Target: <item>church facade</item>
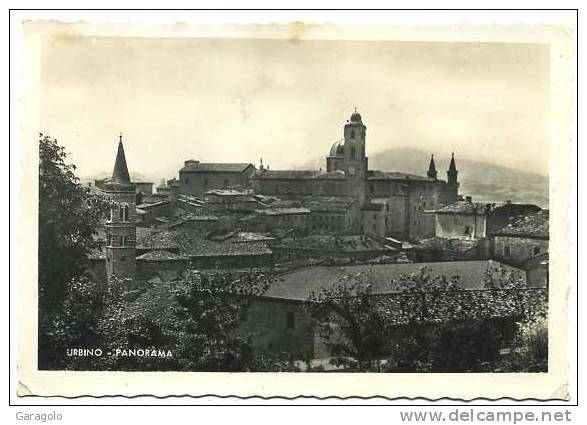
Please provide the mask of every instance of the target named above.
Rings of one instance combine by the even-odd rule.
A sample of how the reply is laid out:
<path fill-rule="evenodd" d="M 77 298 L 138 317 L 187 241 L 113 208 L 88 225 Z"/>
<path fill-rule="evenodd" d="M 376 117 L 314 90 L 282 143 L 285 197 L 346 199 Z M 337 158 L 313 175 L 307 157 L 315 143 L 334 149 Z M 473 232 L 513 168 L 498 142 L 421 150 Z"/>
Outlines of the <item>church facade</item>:
<path fill-rule="evenodd" d="M 342 138 L 333 144 L 326 158 L 326 170 L 257 170 L 250 178 L 255 193 L 302 201 L 312 212 L 310 230 L 321 231 L 341 231 L 347 233 L 360 233 L 379 238 L 392 237 L 404 240 L 415 240 L 433 236 L 435 231 L 434 216 L 425 212 L 458 201 L 458 172 L 453 154 L 447 173 L 447 180 L 439 180 L 433 156 L 425 176 L 369 169 L 366 153 L 366 127 L 360 114 L 355 111 L 344 125 Z M 309 200 L 335 203 L 344 200 L 347 207 L 331 211 L 324 220 L 321 213 L 303 201 Z"/>

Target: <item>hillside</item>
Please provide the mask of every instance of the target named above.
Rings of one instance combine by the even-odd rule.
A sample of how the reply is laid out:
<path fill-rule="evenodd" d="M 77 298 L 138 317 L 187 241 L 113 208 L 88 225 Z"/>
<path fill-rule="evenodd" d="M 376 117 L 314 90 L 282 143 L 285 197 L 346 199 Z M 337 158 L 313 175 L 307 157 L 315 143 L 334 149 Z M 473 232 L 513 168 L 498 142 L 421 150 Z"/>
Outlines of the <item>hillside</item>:
<path fill-rule="evenodd" d="M 496 164 L 465 159 L 457 156 L 456 160 L 459 176 L 460 187 L 459 192 L 464 195 L 472 195 L 476 201 L 492 201 L 496 202 L 509 200 L 522 203 L 533 203 L 548 209 L 548 177 L 541 174 L 517 170 Z M 412 148 L 396 148 L 370 154 L 369 159 L 369 168 L 390 171 L 397 171 L 425 175 L 428 168 L 430 157 L 428 153 Z M 439 178 L 446 179 L 446 172 L 450 160 L 448 156 L 436 156 L 435 161 Z M 325 161 L 321 159 L 315 159 L 299 167 L 301 169 L 313 169 L 325 166 Z"/>

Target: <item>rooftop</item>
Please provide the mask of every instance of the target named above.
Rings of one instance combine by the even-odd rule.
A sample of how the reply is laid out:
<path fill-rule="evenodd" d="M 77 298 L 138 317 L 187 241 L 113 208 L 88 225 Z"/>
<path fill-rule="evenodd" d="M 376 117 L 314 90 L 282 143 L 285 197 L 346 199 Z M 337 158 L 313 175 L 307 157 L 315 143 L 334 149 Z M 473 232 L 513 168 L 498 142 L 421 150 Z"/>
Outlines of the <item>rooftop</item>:
<path fill-rule="evenodd" d="M 367 180 L 386 180 L 409 181 L 436 182 L 443 182 L 443 180 L 437 180 L 424 176 L 406 173 L 398 172 L 390 172 L 375 170 L 369 170 L 367 174 Z"/>
<path fill-rule="evenodd" d="M 302 206 L 314 212 L 336 212 L 341 213 L 348 209 L 353 203 L 357 201 L 357 198 L 345 196 L 304 196 Z"/>
<path fill-rule="evenodd" d="M 435 211 L 436 213 L 443 214 L 459 214 L 482 215 L 499 211 L 507 215 L 515 215 L 533 213 L 541 210 L 538 206 L 531 204 L 522 204 L 507 202 L 492 203 L 465 201 L 457 201 L 457 202 L 447 205 Z"/>
<path fill-rule="evenodd" d="M 352 253 L 353 252 L 378 251 L 389 251 L 389 248 L 384 244 L 376 240 L 366 236 L 360 235 L 312 235 L 293 239 L 283 239 L 279 247 L 284 248 L 318 250 L 335 251 Z"/>
<path fill-rule="evenodd" d="M 225 196 L 229 197 L 236 196 L 249 196 L 251 195 L 250 191 L 237 190 L 233 189 L 214 189 L 205 192 L 204 195 L 208 195 Z"/>
<path fill-rule="evenodd" d="M 549 210 L 541 210 L 541 211 L 533 214 L 529 214 L 521 217 L 517 217 L 514 221 L 497 232 L 496 235 L 503 236 L 525 237 L 545 239 L 549 238 Z"/>
<path fill-rule="evenodd" d="M 252 177 L 255 179 L 274 179 L 278 180 L 285 179 L 299 180 L 318 179 L 341 179 L 345 178 L 344 172 L 338 170 L 329 172 L 325 170 L 261 170 Z"/>
<path fill-rule="evenodd" d="M 196 161 L 186 161 L 186 164 L 180 170 L 180 172 L 243 172 L 248 168 L 254 166 L 250 163 L 204 163 Z"/>
<path fill-rule="evenodd" d="M 490 267 L 501 267 L 519 273 L 520 278 L 525 280 L 525 273 L 518 269 L 492 260 L 485 260 L 481 261 L 468 261 L 424 263 L 379 264 L 375 265 L 329 266 L 315 266 L 299 270 L 283 275 L 276 281 L 271 284 L 264 296 L 274 298 L 302 301 L 306 300 L 312 291 L 318 291 L 324 288 L 331 288 L 338 284 L 344 276 L 356 276 L 364 272 L 369 278 L 368 282 L 372 287 L 373 294 L 383 294 L 398 293 L 399 289 L 395 281 L 401 276 L 408 276 L 414 273 L 418 273 L 422 267 L 426 267 L 431 276 L 445 276 L 448 281 L 454 276 L 460 276 L 460 285 L 466 290 L 483 289 L 483 281 L 486 271 Z"/>
<path fill-rule="evenodd" d="M 167 246 L 178 248 L 181 255 L 189 257 L 224 256 L 241 256 L 271 254 L 271 250 L 262 242 L 245 242 L 239 243 L 211 241 L 203 237 L 199 230 L 187 228 L 173 229 L 160 231 L 152 234 L 140 242 L 142 246 L 152 247 Z"/>
<path fill-rule="evenodd" d="M 166 250 L 152 250 L 136 258 L 137 260 L 150 261 L 156 261 L 177 260 L 187 260 L 187 257 L 177 254 L 171 252 Z"/>
<path fill-rule="evenodd" d="M 311 212 L 309 209 L 300 207 L 280 207 L 276 208 L 270 207 L 272 208 L 261 209 L 255 210 L 255 212 L 262 215 L 271 216 L 293 215 L 302 214 L 308 214 Z"/>

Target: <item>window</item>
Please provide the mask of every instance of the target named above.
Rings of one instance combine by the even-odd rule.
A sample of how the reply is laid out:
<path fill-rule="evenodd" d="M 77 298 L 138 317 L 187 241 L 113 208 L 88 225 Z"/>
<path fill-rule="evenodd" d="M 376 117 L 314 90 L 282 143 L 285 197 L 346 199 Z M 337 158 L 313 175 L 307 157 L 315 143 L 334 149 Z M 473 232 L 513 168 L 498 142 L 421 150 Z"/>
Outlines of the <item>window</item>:
<path fill-rule="evenodd" d="M 350 134 L 350 138 L 353 139 L 355 138 L 355 130 L 351 130 Z"/>
<path fill-rule="evenodd" d="M 125 205 L 120 206 L 120 220 L 124 222 L 128 221 L 129 217 L 129 209 L 128 205 L 124 204 Z"/>
<path fill-rule="evenodd" d="M 120 240 L 120 246 L 122 247 L 126 246 L 127 238 L 126 236 L 120 236 L 119 242 Z"/>
<path fill-rule="evenodd" d="M 373 194 L 374 192 L 374 184 L 371 184 L 370 187 L 370 193 Z"/>
<path fill-rule="evenodd" d="M 533 248 L 533 255 L 535 256 L 539 254 L 540 252 L 540 247 L 536 246 L 534 247 Z"/>
<path fill-rule="evenodd" d="M 292 312 L 286 312 L 285 320 L 285 324 L 287 329 L 295 329 L 295 314 Z"/>
<path fill-rule="evenodd" d="M 503 257 L 506 259 L 510 259 L 511 257 L 511 246 L 508 244 L 504 244 L 503 249 Z"/>
<path fill-rule="evenodd" d="M 465 234 L 464 232 L 465 235 L 470 235 L 471 233 L 471 227 L 469 226 L 465 226 L 465 232 L 464 230 Z"/>
<path fill-rule="evenodd" d="M 355 160 L 354 159 L 356 158 L 356 151 L 355 146 L 352 146 L 351 149 L 351 159 Z"/>
<path fill-rule="evenodd" d="M 185 184 L 189 184 L 189 180 L 186 178 L 185 177 L 184 182 Z"/>
<path fill-rule="evenodd" d="M 204 179 L 204 186 L 207 187 L 208 185 L 208 179 Z"/>
<path fill-rule="evenodd" d="M 229 185 L 229 179 L 225 178 L 227 179 L 224 179 L 224 185 L 225 187 Z"/>

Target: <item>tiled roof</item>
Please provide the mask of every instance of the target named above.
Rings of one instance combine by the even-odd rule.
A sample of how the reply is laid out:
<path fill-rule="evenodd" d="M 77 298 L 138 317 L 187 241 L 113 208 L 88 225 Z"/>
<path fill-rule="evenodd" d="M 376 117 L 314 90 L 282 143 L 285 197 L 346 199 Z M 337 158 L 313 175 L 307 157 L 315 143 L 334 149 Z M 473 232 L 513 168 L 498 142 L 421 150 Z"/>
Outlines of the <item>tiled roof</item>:
<path fill-rule="evenodd" d="M 205 192 L 204 195 L 209 195 L 224 196 L 228 197 L 237 196 L 242 196 L 250 198 L 252 198 L 251 193 L 247 191 L 238 190 L 232 189 L 214 189 Z"/>
<path fill-rule="evenodd" d="M 549 210 L 543 210 L 534 214 L 530 214 L 517 218 L 512 222 L 497 232 L 496 235 L 505 236 L 530 237 L 545 239 L 549 238 Z"/>
<path fill-rule="evenodd" d="M 288 207 L 281 208 L 269 208 L 265 209 L 255 210 L 258 214 L 270 216 L 295 215 L 298 214 L 308 214 L 312 211 L 306 208 Z"/>
<path fill-rule="evenodd" d="M 136 207 L 144 210 L 152 207 L 157 207 L 166 204 L 170 203 L 169 202 L 168 200 L 162 200 L 164 201 L 159 200 L 156 202 L 148 202 L 150 203 L 144 202 L 140 204 Z"/>
<path fill-rule="evenodd" d="M 484 203 L 473 202 L 463 201 L 457 201 L 457 202 L 447 205 L 435 211 L 440 214 L 463 214 L 480 215 L 484 215 L 488 213 L 495 205 Z"/>
<path fill-rule="evenodd" d="M 521 279 L 525 280 L 525 273 L 518 269 L 498 263 L 492 260 L 484 260 L 482 261 L 469 261 L 422 263 L 382 264 L 372 265 L 332 266 L 318 266 L 306 268 L 282 275 L 279 280 L 272 283 L 264 296 L 269 297 L 301 301 L 306 300 L 311 292 L 318 291 L 322 288 L 329 288 L 338 284 L 343 276 L 355 276 L 361 273 L 367 273 L 370 277 L 369 283 L 372 287 L 373 294 L 397 293 L 399 289 L 394 281 L 402 275 L 407 276 L 418 272 L 423 267 L 427 267 L 431 276 L 444 276 L 448 279 L 454 276 L 459 276 L 461 286 L 466 289 L 482 289 L 483 280 L 487 268 L 500 266 L 510 270 L 518 271 Z"/>
<path fill-rule="evenodd" d="M 195 229 L 186 228 L 182 229 L 164 230 L 152 235 L 153 243 L 167 243 L 179 247 L 179 251 L 181 255 L 189 257 L 226 256 L 235 256 L 256 255 L 271 254 L 271 250 L 262 242 L 245 242 L 241 243 L 219 242 L 209 240 L 203 237 L 199 231 Z"/>
<path fill-rule="evenodd" d="M 271 254 L 272 252 L 264 243 L 254 242 L 233 243 L 229 242 L 221 243 L 207 240 L 201 237 L 199 240 L 192 240 L 190 244 L 186 246 L 183 252 L 190 257 L 208 257 L 231 256 L 241 256 L 262 255 Z"/>
<path fill-rule="evenodd" d="M 169 231 L 161 231 L 157 232 L 137 232 L 137 249 L 146 249 L 173 250 L 178 248 L 178 245 L 175 240 L 172 233 Z"/>
<path fill-rule="evenodd" d="M 303 198 L 302 206 L 309 209 L 313 212 L 343 212 L 349 208 L 357 199 L 352 197 L 332 196 L 308 196 Z"/>
<path fill-rule="evenodd" d="M 137 260 L 152 261 L 178 260 L 187 260 L 187 257 L 181 255 L 175 254 L 169 251 L 163 250 L 152 250 L 136 258 Z"/>
<path fill-rule="evenodd" d="M 432 237 L 432 238 L 420 240 L 415 246 L 416 249 L 430 249 L 448 251 L 452 251 L 456 250 L 461 251 L 467 251 L 476 247 L 484 243 L 482 239 L 460 238 L 452 238 Z"/>
<path fill-rule="evenodd" d="M 374 239 L 366 236 L 358 235 L 352 235 L 348 236 L 340 235 L 313 235 L 292 239 L 283 239 L 279 246 L 281 248 L 336 251 L 348 253 L 372 251 L 389 251 L 385 244 L 381 243 Z"/>
<path fill-rule="evenodd" d="M 367 176 L 367 180 L 388 180 L 411 181 L 419 181 L 442 182 L 442 180 L 437 180 L 424 176 L 406 173 L 398 172 L 388 172 L 376 170 L 369 170 Z"/>
<path fill-rule="evenodd" d="M 250 163 L 213 163 L 191 162 L 186 165 L 180 169 L 180 172 L 243 172 L 248 168 L 254 166 Z"/>
<path fill-rule="evenodd" d="M 475 202 L 465 201 L 457 201 L 457 202 L 447 205 L 435 211 L 436 213 L 443 214 L 462 214 L 481 215 L 498 213 L 502 213 L 508 216 L 513 216 L 534 213 L 540 210 L 538 206 L 531 204 L 521 204 L 508 202 L 494 203 Z"/>
<path fill-rule="evenodd" d="M 252 178 L 257 179 L 295 179 L 299 180 L 316 179 L 342 179 L 346 177 L 343 171 L 333 171 L 329 172 L 324 170 L 264 170 L 256 173 Z"/>
<path fill-rule="evenodd" d="M 274 241 L 275 237 L 269 235 L 264 233 L 246 232 L 238 232 L 229 238 L 229 241 L 233 243 L 257 242 Z"/>

